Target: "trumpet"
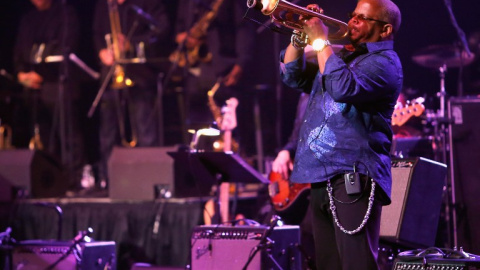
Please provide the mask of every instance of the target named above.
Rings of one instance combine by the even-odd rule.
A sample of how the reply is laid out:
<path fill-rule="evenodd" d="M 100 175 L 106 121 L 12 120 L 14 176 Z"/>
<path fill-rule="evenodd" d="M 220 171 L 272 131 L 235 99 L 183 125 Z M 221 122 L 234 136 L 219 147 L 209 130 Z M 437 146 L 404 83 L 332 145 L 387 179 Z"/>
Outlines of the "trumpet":
<path fill-rule="evenodd" d="M 328 35 L 328 38 L 332 40 L 338 40 L 344 38 L 347 34 L 348 31 L 346 23 L 331 17 L 307 9 L 286 1 L 284 0 L 247 0 L 247 8 L 254 8 L 260 10 L 264 15 L 271 16 L 273 22 L 292 29 L 302 32 L 303 30 L 303 25 L 299 18 L 300 16 L 307 17 L 317 17 L 323 21 L 327 27 L 332 28 L 337 31 Z"/>

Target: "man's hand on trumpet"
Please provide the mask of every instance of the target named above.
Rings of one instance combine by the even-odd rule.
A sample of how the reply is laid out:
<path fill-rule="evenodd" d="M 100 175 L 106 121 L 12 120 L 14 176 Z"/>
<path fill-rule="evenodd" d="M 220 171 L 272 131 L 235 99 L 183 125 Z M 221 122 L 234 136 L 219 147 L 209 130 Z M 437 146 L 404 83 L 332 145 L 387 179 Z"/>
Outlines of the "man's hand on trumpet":
<path fill-rule="evenodd" d="M 308 36 L 309 42 L 310 43 L 319 38 L 326 40 L 328 36 L 328 32 L 329 30 L 322 21 L 317 17 L 308 17 L 300 16 L 300 19 L 303 23 L 303 29 L 304 33 Z M 309 4 L 306 8 L 315 12 L 319 13 L 323 13 L 323 9 L 322 9 L 316 4 Z"/>

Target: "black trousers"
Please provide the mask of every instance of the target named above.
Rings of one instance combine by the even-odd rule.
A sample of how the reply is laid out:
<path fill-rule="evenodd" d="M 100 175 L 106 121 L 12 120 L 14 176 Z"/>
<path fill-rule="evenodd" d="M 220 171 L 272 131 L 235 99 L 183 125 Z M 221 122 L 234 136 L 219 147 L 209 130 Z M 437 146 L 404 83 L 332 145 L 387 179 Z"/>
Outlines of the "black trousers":
<path fill-rule="evenodd" d="M 316 265 L 318 270 L 371 270 L 378 269 L 377 260 L 379 240 L 379 235 L 381 211 L 382 204 L 377 195 L 380 190 L 380 186 L 376 186 L 375 198 L 370 215 L 366 224 L 358 233 L 352 235 L 342 232 L 336 224 L 331 212 L 326 182 L 312 184 L 311 198 L 313 233 L 315 242 Z M 347 195 L 343 178 L 343 174 L 331 179 L 333 189 L 333 193 L 337 216 L 340 223 L 346 230 L 351 231 L 357 228 L 362 222 L 367 211 L 371 186 L 371 180 L 362 179 L 363 191 L 361 195 Z"/>

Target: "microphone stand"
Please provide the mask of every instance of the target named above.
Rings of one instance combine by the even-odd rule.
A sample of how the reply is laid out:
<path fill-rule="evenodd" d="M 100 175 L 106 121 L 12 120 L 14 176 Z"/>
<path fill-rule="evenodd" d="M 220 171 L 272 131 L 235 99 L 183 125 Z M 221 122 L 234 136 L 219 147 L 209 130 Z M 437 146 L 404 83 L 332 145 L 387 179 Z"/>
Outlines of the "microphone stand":
<path fill-rule="evenodd" d="M 181 124 L 181 131 L 183 143 L 187 146 L 189 142 L 186 121 L 187 123 L 186 107 L 190 105 L 185 103 L 186 97 L 185 88 L 186 84 L 185 81 L 189 75 L 190 64 L 188 60 L 187 60 L 183 69 L 183 87 L 182 91 L 177 92 L 178 96 L 178 102 L 179 112 Z M 179 43 L 174 51 L 181 52 L 184 56 L 185 59 L 188 59 L 188 52 L 186 47 L 186 43 L 189 36 L 189 32 L 192 28 L 196 21 L 194 18 L 188 24 L 185 31 L 186 31 L 187 35 L 183 41 Z M 172 61 L 171 60 L 171 65 L 164 78 L 162 86 L 162 89 L 166 89 L 167 86 L 170 81 L 173 74 L 179 66 L 180 57 L 178 57 Z M 199 14 L 199 6 L 205 7 L 205 3 L 201 0 L 195 0 L 195 7 L 190 6 L 188 7 L 195 8 L 195 10 L 192 17 L 196 18 Z M 211 8 L 208 6 L 207 10 Z M 183 99 L 181 94 L 183 93 Z"/>
<path fill-rule="evenodd" d="M 447 218 L 447 227 L 448 227 L 450 236 L 448 240 L 450 245 L 457 247 L 458 245 L 457 222 L 455 186 L 455 182 L 453 170 L 453 159 L 451 151 L 450 152 L 451 144 L 447 147 L 445 138 L 446 130 L 445 124 L 441 124 L 443 149 L 443 162 L 447 163 L 447 159 L 446 155 L 447 151 L 450 151 L 449 160 L 449 167 L 450 175 L 449 179 L 450 189 L 450 194 L 447 194 L 446 212 Z M 472 57 L 466 38 L 465 33 L 459 26 L 454 15 L 451 4 L 451 0 L 443 0 L 449 15 L 450 20 L 457 33 L 461 46 L 460 54 L 461 64 L 459 68 L 458 89 L 458 96 L 463 97 L 463 70 L 464 66 L 463 63 L 464 56 L 463 52 L 466 52 L 466 57 Z M 444 81 L 446 66 L 444 65 L 443 69 L 440 69 L 441 82 L 440 103 L 441 107 L 440 116 L 444 119 L 445 113 L 445 85 Z M 448 128 L 451 128 L 451 122 L 448 120 Z M 449 213 L 449 204 L 451 204 L 451 213 Z M 451 225 L 448 218 L 452 218 Z M 448 203 L 448 198 L 450 195 L 450 200 Z"/>
<path fill-rule="evenodd" d="M 82 231 L 80 234 L 75 237 L 73 242 L 72 245 L 70 245 L 69 249 L 59 258 L 53 263 L 46 268 L 45 270 L 50 270 L 55 269 L 55 268 L 58 264 L 69 256 L 77 245 L 82 242 L 86 242 L 83 240 L 92 233 L 93 233 L 93 229 L 89 227 L 86 231 Z"/>
<path fill-rule="evenodd" d="M 40 206 L 44 207 L 53 208 L 56 212 L 58 216 L 57 224 L 58 228 L 57 235 L 57 240 L 61 240 L 62 231 L 63 221 L 63 213 L 62 209 L 58 204 L 48 203 L 36 203 L 34 204 Z"/>
<path fill-rule="evenodd" d="M 179 106 L 179 111 L 181 126 L 181 131 L 183 143 L 188 146 L 188 134 L 186 129 L 185 95 L 185 88 L 180 91 L 176 93 L 179 95 L 177 102 Z M 180 57 L 178 57 L 172 61 L 171 60 L 172 64 L 166 74 L 161 85 L 161 89 L 165 89 L 170 81 L 172 76 L 175 71 L 179 67 L 179 63 Z M 188 33 L 184 41 L 178 44 L 175 50 L 180 52 L 185 55 L 185 59 L 188 59 L 186 47 L 186 41 L 188 37 Z M 183 66 L 183 77 L 184 81 L 188 75 L 189 63 L 187 60 L 184 68 Z M 181 93 L 184 93 L 182 98 Z M 184 85 L 185 87 L 185 82 Z"/>
<path fill-rule="evenodd" d="M 69 32 L 68 26 L 69 24 L 69 20 L 67 12 L 67 0 L 62 0 L 62 5 L 63 29 L 61 44 L 63 60 L 60 64 L 58 92 L 58 106 L 56 112 L 58 112 L 59 133 L 60 143 L 60 157 L 63 164 L 67 165 L 68 169 L 68 174 L 72 174 L 73 160 L 71 148 L 70 144 L 70 150 L 67 158 L 67 129 L 65 98 L 65 84 L 69 76 L 68 62 L 69 48 L 67 46 L 67 36 Z M 55 125 L 57 118 L 54 113 L 54 119 L 52 131 L 50 134 L 50 140 L 49 147 L 52 148 L 53 142 L 53 133 L 55 129 Z M 68 135 L 71 136 L 71 129 Z M 71 106 L 68 102 L 66 106 Z M 72 127 L 70 123 L 68 127 Z M 71 137 L 68 141 L 71 142 Z"/>
<path fill-rule="evenodd" d="M 257 253 L 258 251 L 262 250 L 266 251 L 266 253 L 271 262 L 276 266 L 276 268 L 281 270 L 283 269 L 273 257 L 271 253 L 271 246 L 273 242 L 269 237 L 272 232 L 277 224 L 281 219 L 279 216 L 275 215 L 271 219 L 269 228 L 266 231 L 260 240 L 260 241 L 257 246 L 254 247 L 254 251 L 250 255 L 246 263 L 243 267 L 242 270 L 247 270 L 248 266 L 251 262 Z"/>

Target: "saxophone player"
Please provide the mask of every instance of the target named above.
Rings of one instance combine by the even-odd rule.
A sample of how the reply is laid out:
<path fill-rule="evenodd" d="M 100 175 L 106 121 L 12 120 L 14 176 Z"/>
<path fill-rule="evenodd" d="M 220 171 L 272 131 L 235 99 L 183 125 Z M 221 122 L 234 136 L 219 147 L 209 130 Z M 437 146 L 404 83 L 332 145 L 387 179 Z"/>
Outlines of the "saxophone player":
<path fill-rule="evenodd" d="M 213 118 L 207 105 L 207 93 L 221 76 L 222 84 L 215 96 L 216 103 L 221 107 L 230 97 L 237 97 L 239 101 L 238 114 L 239 118 L 237 135 L 243 138 L 248 126 L 241 121 L 245 112 L 252 111 L 248 109 L 249 102 L 243 100 L 241 95 L 245 95 L 248 88 L 249 76 L 245 71 L 252 62 L 253 58 L 255 31 L 255 25 L 242 19 L 245 8 L 245 1 L 239 0 L 204 0 L 200 1 L 186 0 L 179 0 L 175 30 L 176 36 L 175 40 L 179 45 L 177 51 L 180 57 L 171 56 L 169 60 L 178 65 L 178 69 L 186 71 L 177 73 L 188 74 L 182 78 L 182 83 L 185 100 L 186 127 L 196 129 L 204 127 L 212 123 Z M 181 60 L 185 54 L 187 56 L 185 61 Z M 253 137 L 250 141 L 254 141 Z"/>

